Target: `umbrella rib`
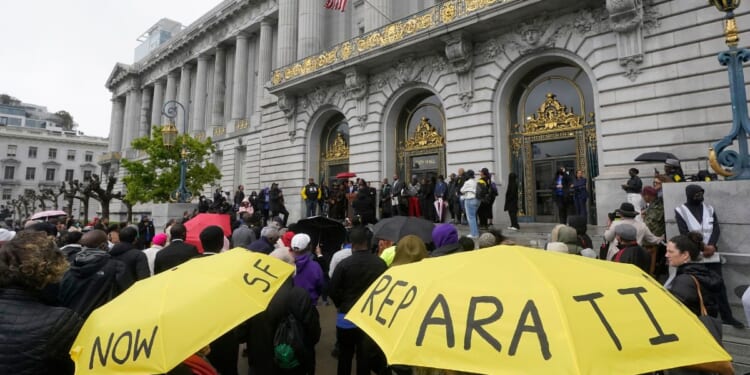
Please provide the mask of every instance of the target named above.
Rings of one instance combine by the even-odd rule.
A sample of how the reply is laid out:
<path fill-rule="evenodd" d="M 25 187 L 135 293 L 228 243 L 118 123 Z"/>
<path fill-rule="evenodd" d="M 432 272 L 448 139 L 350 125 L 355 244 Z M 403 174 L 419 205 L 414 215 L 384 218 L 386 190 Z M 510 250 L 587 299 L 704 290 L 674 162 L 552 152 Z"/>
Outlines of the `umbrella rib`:
<path fill-rule="evenodd" d="M 539 269 L 537 265 L 528 258 L 519 253 L 523 250 L 514 249 L 520 259 L 529 264 L 532 271 L 538 275 L 538 279 L 547 284 L 550 288 L 550 290 L 554 290 L 557 293 L 551 293 L 557 307 L 558 311 L 563 311 L 563 305 L 559 297 L 559 290 L 555 284 L 551 282 L 543 272 Z M 575 367 L 575 371 L 580 374 L 581 370 L 578 357 L 574 353 L 578 353 L 575 347 L 575 342 L 570 339 L 569 346 L 571 349 L 571 356 Z M 565 316 L 561 314 L 561 321 L 568 337 L 572 338 L 572 332 L 569 319 Z M 571 255 L 562 254 L 559 256 L 569 256 Z M 545 254 L 547 255 L 556 256 L 556 254 Z"/>

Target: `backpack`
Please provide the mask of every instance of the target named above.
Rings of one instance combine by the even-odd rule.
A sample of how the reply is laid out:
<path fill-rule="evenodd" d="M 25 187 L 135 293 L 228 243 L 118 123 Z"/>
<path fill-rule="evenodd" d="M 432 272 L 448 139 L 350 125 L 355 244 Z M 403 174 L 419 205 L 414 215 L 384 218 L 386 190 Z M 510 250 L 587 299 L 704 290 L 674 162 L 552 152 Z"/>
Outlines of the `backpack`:
<path fill-rule="evenodd" d="M 274 361 L 279 368 L 284 369 L 289 369 L 296 368 L 302 365 L 305 358 L 305 353 L 304 330 L 301 323 L 290 312 L 279 324 L 276 329 L 273 340 L 274 354 Z"/>
<path fill-rule="evenodd" d="M 490 187 L 482 180 L 478 180 L 476 190 L 476 197 L 481 203 L 490 204 L 492 200 L 492 196 L 490 191 Z"/>

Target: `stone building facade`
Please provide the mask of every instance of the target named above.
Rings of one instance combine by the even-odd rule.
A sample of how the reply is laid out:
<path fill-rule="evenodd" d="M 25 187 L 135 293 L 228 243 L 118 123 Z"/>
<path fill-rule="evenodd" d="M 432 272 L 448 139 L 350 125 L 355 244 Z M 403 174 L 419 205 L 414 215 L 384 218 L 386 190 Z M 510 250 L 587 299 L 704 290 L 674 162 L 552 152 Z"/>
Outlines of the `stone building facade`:
<path fill-rule="evenodd" d="M 213 159 L 222 172 L 221 188 L 230 191 L 242 183 L 248 192 L 278 182 L 285 191 L 292 220 L 304 213 L 298 192 L 310 176 L 327 182 L 338 172 L 351 171 L 378 187 L 382 177 L 447 175 L 459 168 L 489 169 L 501 185 L 512 170 L 521 176 L 523 218 L 530 221 L 556 221 L 551 189 L 553 172 L 560 167 L 583 170 L 591 185 L 591 223 L 604 223 L 608 213 L 626 199 L 621 187 L 630 167 L 637 166 L 647 178 L 658 164 L 634 163 L 635 156 L 647 151 L 665 151 L 679 155 L 688 174 L 697 170 L 711 143 L 727 134 L 732 120 L 726 71 L 715 58 L 724 48 L 721 21 L 723 15 L 701 0 L 465 0 L 396 2 L 387 0 L 351 1 L 345 13 L 322 9 L 322 2 L 294 0 L 263 1 L 233 0 L 221 3 L 149 55 L 132 65 L 117 63 L 106 83 L 113 97 L 109 153 L 101 162 L 107 168 L 117 168 L 121 157 L 137 157 L 130 148 L 131 139 L 148 134 L 152 125 L 166 123 L 161 113 L 164 102 L 175 99 L 187 107 L 186 131 L 197 137 L 211 137 L 218 149 Z M 738 12 L 738 25 L 750 25 L 746 13 Z M 495 216 L 501 216 L 502 204 L 495 205 Z"/>
<path fill-rule="evenodd" d="M 108 151 L 108 141 L 103 138 L 80 135 L 74 132 L 18 126 L 0 126 L 0 189 L 0 204 L 10 207 L 11 200 L 15 200 L 29 190 L 39 193 L 43 188 L 58 191 L 63 181 L 72 180 L 82 181 L 92 175 L 100 173 L 100 167 L 97 163 L 100 156 Z M 89 205 L 88 218 L 94 217 L 99 209 L 99 205 L 92 199 Z M 75 200 L 72 208 L 74 217 L 83 217 L 80 201 Z M 62 210 L 66 205 L 63 195 L 58 195 L 58 208 Z M 30 214 L 40 211 L 40 207 L 31 207 Z M 51 202 L 47 202 L 47 209 L 56 209 Z M 21 219 L 16 211 L 13 218 Z"/>

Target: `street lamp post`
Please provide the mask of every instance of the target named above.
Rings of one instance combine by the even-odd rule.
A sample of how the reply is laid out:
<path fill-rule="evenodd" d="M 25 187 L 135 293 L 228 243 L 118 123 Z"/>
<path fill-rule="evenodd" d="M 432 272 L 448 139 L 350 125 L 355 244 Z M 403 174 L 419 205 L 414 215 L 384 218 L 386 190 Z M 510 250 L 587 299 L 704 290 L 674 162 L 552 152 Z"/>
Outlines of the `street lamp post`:
<path fill-rule="evenodd" d="M 740 5 L 740 0 L 709 0 L 710 4 L 714 5 L 718 10 L 726 13 L 725 20 L 725 41 L 730 49 L 719 53 L 718 58 L 721 65 L 726 66 L 728 70 L 733 120 L 733 125 L 729 134 L 714 144 L 709 151 L 709 158 L 712 169 L 718 174 L 722 175 L 728 180 L 743 180 L 750 179 L 750 156 L 748 152 L 748 136 L 750 132 L 750 119 L 748 115 L 747 98 L 745 88 L 744 71 L 743 73 L 744 63 L 750 60 L 750 50 L 743 48 L 737 48 L 739 41 L 739 35 L 733 11 Z M 725 149 L 729 146 L 737 139 L 739 152 Z M 724 166 L 731 168 L 731 172 L 725 169 Z"/>
<path fill-rule="evenodd" d="M 161 130 L 163 143 L 166 147 L 171 147 L 175 145 L 177 139 L 178 131 L 175 125 L 175 119 L 178 115 L 177 108 L 179 107 L 183 113 L 183 120 L 182 122 L 183 134 L 186 134 L 186 125 L 188 121 L 188 114 L 183 105 L 176 101 L 167 101 L 163 107 L 162 114 L 169 119 L 168 124 Z M 192 196 L 186 186 L 187 150 L 183 143 L 180 155 L 180 180 L 178 189 L 172 194 L 172 198 L 179 203 L 184 203 L 189 202 Z"/>

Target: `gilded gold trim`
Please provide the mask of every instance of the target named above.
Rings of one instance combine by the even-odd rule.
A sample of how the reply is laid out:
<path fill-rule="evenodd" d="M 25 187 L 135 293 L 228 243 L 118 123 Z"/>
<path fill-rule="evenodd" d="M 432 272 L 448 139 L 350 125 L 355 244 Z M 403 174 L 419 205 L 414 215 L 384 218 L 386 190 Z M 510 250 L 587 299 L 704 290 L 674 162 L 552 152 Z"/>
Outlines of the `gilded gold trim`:
<path fill-rule="evenodd" d="M 330 147 L 326 151 L 323 158 L 329 161 L 340 159 L 347 159 L 349 156 L 349 148 L 345 141 L 341 132 L 337 132 L 336 138 Z"/>
<path fill-rule="evenodd" d="M 429 119 L 422 117 L 420 123 L 418 124 L 413 136 L 405 141 L 405 151 L 411 151 L 420 149 L 442 147 L 444 144 L 444 137 L 430 124 Z"/>
<path fill-rule="evenodd" d="M 272 86 L 276 86 L 286 82 L 314 72 L 319 69 L 347 60 L 352 57 L 374 49 L 400 42 L 405 38 L 419 32 L 440 27 L 464 18 L 489 6 L 511 3 L 523 0 L 449 0 L 417 13 L 406 20 L 393 22 L 369 33 L 342 43 L 328 50 L 273 71 L 271 81 Z"/>
<path fill-rule="evenodd" d="M 236 124 L 236 130 L 238 130 L 247 129 L 249 124 L 247 119 L 240 119 L 242 120 L 238 120 Z"/>
<path fill-rule="evenodd" d="M 537 111 L 524 125 L 523 135 L 530 135 L 561 132 L 580 129 L 583 127 L 584 117 L 573 114 L 567 107 L 563 105 L 556 99 L 556 94 L 548 93 L 544 102 Z"/>
<path fill-rule="evenodd" d="M 225 127 L 221 126 L 223 127 L 217 127 L 213 129 L 213 135 L 214 137 L 224 135 L 226 131 Z"/>

